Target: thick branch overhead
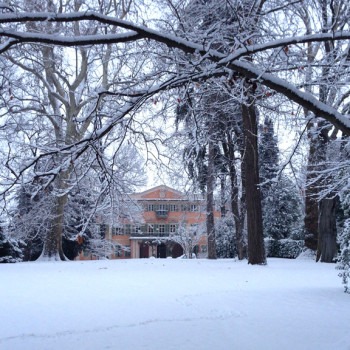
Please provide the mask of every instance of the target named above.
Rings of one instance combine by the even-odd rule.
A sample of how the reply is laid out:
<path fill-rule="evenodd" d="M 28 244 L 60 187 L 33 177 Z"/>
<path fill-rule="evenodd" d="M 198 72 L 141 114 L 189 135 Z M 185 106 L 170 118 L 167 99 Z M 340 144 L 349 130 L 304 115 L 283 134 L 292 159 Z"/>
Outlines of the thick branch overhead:
<path fill-rule="evenodd" d="M 249 79 L 255 79 L 261 84 L 285 96 L 305 108 L 313 112 L 317 116 L 326 119 L 345 134 L 350 136 L 350 123 L 347 115 L 343 115 L 333 108 L 318 100 L 309 93 L 302 91 L 286 81 L 271 74 L 265 73 L 263 69 L 254 63 L 243 60 L 246 56 L 272 49 L 281 48 L 295 44 L 344 40 L 349 40 L 350 32 L 342 31 L 331 33 L 324 33 L 273 40 L 264 44 L 254 45 L 249 45 L 234 52 L 227 54 L 214 50 L 194 42 L 188 41 L 180 37 L 168 34 L 113 17 L 87 11 L 67 14 L 45 13 L 13 13 L 0 15 L 0 22 L 4 25 L 8 23 L 49 22 L 67 22 L 94 21 L 102 24 L 114 26 L 128 30 L 126 33 L 114 34 L 63 37 L 59 35 L 53 35 L 42 33 L 20 32 L 4 28 L 0 29 L 0 37 L 11 38 L 7 42 L 2 44 L 1 50 L 3 52 L 20 43 L 39 43 L 65 46 L 69 47 L 133 42 L 142 39 L 150 39 L 163 44 L 171 48 L 176 48 L 186 53 L 204 56 L 208 60 L 214 62 L 217 68 L 225 67 L 239 73 Z M 222 75 L 228 74 L 222 70 Z M 214 67 L 213 71 L 218 74 Z"/>

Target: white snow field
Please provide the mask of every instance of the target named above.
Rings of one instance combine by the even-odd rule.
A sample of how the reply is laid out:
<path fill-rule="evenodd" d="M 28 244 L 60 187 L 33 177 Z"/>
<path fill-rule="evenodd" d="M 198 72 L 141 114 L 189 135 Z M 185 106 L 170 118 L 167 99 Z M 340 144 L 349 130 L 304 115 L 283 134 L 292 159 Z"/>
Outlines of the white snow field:
<path fill-rule="evenodd" d="M 350 295 L 344 293 L 335 265 L 316 263 L 310 259 L 285 260 L 281 259 L 268 259 L 268 266 L 251 266 L 245 261 L 223 260 L 140 259 L 134 260 L 55 262 L 41 262 L 6 264 L 0 265 L 0 350 L 63 350 L 138 349 L 221 350 L 272 350 L 276 349 L 289 350 L 350 350 Z"/>

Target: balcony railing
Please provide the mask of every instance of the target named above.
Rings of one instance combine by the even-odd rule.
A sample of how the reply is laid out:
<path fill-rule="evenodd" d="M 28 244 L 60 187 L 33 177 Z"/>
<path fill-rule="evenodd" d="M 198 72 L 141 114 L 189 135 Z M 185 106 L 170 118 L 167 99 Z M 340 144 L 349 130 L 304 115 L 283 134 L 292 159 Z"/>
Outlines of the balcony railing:
<path fill-rule="evenodd" d="M 151 237 L 155 238 L 162 237 L 170 237 L 168 236 L 175 234 L 172 232 L 167 231 L 165 232 L 154 232 L 136 233 L 131 233 L 130 236 L 135 237 L 141 237 L 139 238 L 146 237 Z"/>
<path fill-rule="evenodd" d="M 155 213 L 156 211 L 156 216 L 159 218 L 167 218 L 168 216 L 168 210 L 156 210 Z"/>

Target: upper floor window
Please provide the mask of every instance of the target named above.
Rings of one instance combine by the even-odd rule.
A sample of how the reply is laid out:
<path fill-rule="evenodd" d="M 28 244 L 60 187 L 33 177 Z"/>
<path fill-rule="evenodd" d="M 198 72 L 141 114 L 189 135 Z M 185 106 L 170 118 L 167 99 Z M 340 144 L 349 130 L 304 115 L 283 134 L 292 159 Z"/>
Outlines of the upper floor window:
<path fill-rule="evenodd" d="M 124 234 L 124 231 L 122 227 L 112 227 L 112 235 L 119 235 Z"/>
<path fill-rule="evenodd" d="M 132 233 L 138 234 L 142 232 L 141 227 L 140 225 L 135 225 L 133 226 L 132 227 Z"/>
<path fill-rule="evenodd" d="M 168 212 L 169 206 L 166 204 L 158 204 L 156 209 L 156 213 L 157 217 L 162 218 L 166 218 L 168 216 Z"/>
<path fill-rule="evenodd" d="M 162 211 L 167 211 L 168 209 L 168 205 L 164 204 L 159 204 L 157 210 Z"/>
<path fill-rule="evenodd" d="M 170 204 L 170 211 L 175 212 L 179 211 L 179 206 L 176 204 Z"/>
<path fill-rule="evenodd" d="M 197 212 L 199 210 L 198 205 L 194 204 L 191 204 L 190 207 L 190 211 L 193 212 Z"/>

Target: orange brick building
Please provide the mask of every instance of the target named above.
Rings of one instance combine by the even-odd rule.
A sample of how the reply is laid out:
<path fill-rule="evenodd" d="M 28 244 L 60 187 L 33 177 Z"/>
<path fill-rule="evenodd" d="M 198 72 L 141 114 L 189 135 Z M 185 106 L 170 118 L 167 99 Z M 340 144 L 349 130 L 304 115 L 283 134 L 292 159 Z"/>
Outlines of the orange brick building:
<path fill-rule="evenodd" d="M 161 185 L 139 193 L 135 193 L 129 196 L 137 204 L 141 211 L 141 218 L 133 221 L 129 219 L 117 228 L 108 228 L 105 239 L 124 247 L 123 249 L 118 249 L 109 257 L 113 259 L 120 258 L 147 258 L 151 257 L 162 258 L 171 257 L 175 258 L 184 254 L 183 248 L 183 244 L 179 244 L 175 239 L 179 232 L 191 232 L 194 242 L 193 250 L 198 257 L 207 257 L 207 238 L 205 233 L 206 211 L 206 203 L 203 197 L 199 195 L 187 195 L 183 193 L 164 185 Z M 91 255 L 82 253 L 78 259 L 89 259 L 93 258 Z M 215 212 L 216 217 L 220 216 L 220 212 Z"/>

